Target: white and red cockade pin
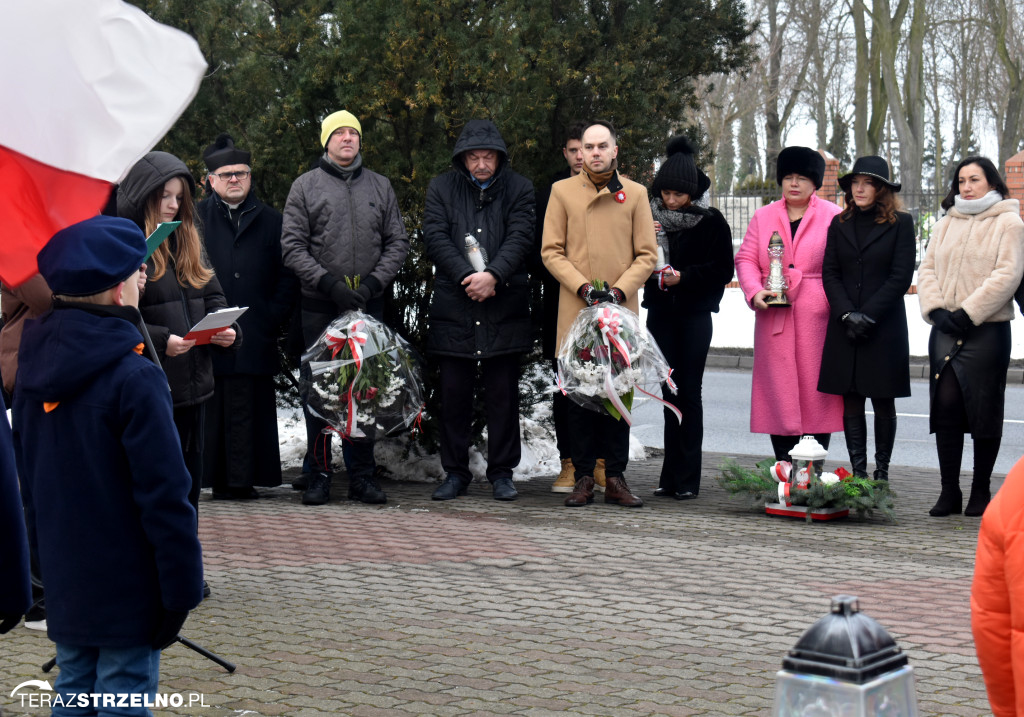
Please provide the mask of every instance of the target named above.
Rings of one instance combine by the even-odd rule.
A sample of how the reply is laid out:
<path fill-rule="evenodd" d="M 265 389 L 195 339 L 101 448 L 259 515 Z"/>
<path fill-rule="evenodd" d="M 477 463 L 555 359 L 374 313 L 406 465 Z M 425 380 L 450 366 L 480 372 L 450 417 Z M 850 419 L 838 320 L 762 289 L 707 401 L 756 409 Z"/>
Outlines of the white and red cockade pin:
<path fill-rule="evenodd" d="M 625 191 L 619 190 L 614 196 L 616 201 L 621 204 L 625 202 L 626 198 Z"/>

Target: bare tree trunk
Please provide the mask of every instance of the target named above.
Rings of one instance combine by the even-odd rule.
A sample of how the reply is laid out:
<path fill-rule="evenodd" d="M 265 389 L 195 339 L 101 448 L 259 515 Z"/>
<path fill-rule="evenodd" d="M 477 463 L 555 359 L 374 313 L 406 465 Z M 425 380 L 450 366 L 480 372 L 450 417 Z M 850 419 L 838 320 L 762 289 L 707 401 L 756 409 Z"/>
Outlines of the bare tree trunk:
<path fill-rule="evenodd" d="M 1022 70 L 1022 55 L 1019 41 L 1020 27 L 1012 28 L 1010 23 L 1019 24 L 1020 17 L 1011 17 L 1006 0 L 986 0 L 985 5 L 989 15 L 995 52 L 1006 75 L 1008 87 L 1005 109 L 1001 117 L 997 115 L 996 122 L 999 147 L 999 167 L 1016 153 L 1020 136 L 1024 106 L 1024 70 Z M 1010 47 L 1014 39 L 1018 47 Z"/>
<path fill-rule="evenodd" d="M 890 11 L 888 0 L 874 0 L 874 18 L 878 33 L 881 69 L 889 100 L 890 116 L 899 145 L 900 165 L 904 195 L 910 197 L 920 194 L 923 147 L 923 67 L 922 62 L 923 42 L 926 26 L 925 0 L 900 0 L 894 15 Z M 905 53 L 907 60 L 901 93 L 896 70 L 896 63 L 899 52 L 897 41 L 908 9 L 911 13 Z"/>
<path fill-rule="evenodd" d="M 866 30 L 864 0 L 853 0 L 851 12 L 854 25 L 855 54 L 854 95 L 854 149 L 856 157 L 873 154 L 868 148 L 868 117 L 870 98 L 869 94 L 871 71 L 871 50 Z"/>
<path fill-rule="evenodd" d="M 778 21 L 778 0 L 768 0 L 767 5 L 769 33 L 769 58 L 765 112 L 766 155 L 765 178 L 770 180 L 775 174 L 777 156 L 781 148 L 781 124 L 778 110 L 780 77 L 782 60 L 783 40 Z"/>

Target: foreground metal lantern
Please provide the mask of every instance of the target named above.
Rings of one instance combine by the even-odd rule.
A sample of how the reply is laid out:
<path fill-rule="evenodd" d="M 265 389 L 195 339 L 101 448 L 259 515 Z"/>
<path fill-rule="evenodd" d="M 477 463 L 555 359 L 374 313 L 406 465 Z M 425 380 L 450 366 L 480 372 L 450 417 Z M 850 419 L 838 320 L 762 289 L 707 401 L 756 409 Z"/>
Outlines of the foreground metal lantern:
<path fill-rule="evenodd" d="M 857 597 L 841 594 L 832 599 L 831 612 L 808 629 L 783 661 L 783 668 L 777 675 L 773 717 L 918 717 L 912 668 L 906 656 L 880 624 L 860 611 Z"/>

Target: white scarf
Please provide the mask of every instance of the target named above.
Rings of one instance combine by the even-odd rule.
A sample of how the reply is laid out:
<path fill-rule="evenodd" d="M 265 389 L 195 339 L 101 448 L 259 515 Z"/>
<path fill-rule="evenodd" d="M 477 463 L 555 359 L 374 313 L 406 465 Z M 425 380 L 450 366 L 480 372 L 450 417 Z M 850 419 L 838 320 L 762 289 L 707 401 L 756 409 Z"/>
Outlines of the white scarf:
<path fill-rule="evenodd" d="M 980 198 L 970 200 L 962 198 L 958 193 L 954 199 L 954 205 L 958 212 L 968 215 L 974 215 L 982 213 L 1004 199 L 1002 195 L 995 190 L 990 190 L 986 195 Z"/>

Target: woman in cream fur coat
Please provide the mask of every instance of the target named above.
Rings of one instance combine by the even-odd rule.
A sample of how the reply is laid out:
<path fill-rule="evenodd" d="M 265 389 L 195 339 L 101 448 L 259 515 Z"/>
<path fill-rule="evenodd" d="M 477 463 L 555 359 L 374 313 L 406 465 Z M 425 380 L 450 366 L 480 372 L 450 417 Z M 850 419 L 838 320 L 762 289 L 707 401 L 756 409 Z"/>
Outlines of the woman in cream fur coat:
<path fill-rule="evenodd" d="M 974 440 L 974 475 L 965 515 L 981 516 L 990 500 L 990 477 L 1001 442 L 1006 375 L 1011 351 L 1010 321 L 1014 316 L 1012 299 L 1024 273 L 1024 229 L 1018 200 L 1008 197 L 1009 191 L 992 162 L 985 157 L 969 156 L 960 162 L 953 176 L 950 192 L 941 204 L 948 212 L 936 225 L 918 276 L 918 292 L 923 318 L 933 325 L 929 341 L 930 379 L 930 431 L 935 433 L 941 479 L 941 493 L 930 513 L 933 517 L 962 513 L 960 473 L 965 433 L 970 432 Z"/>

